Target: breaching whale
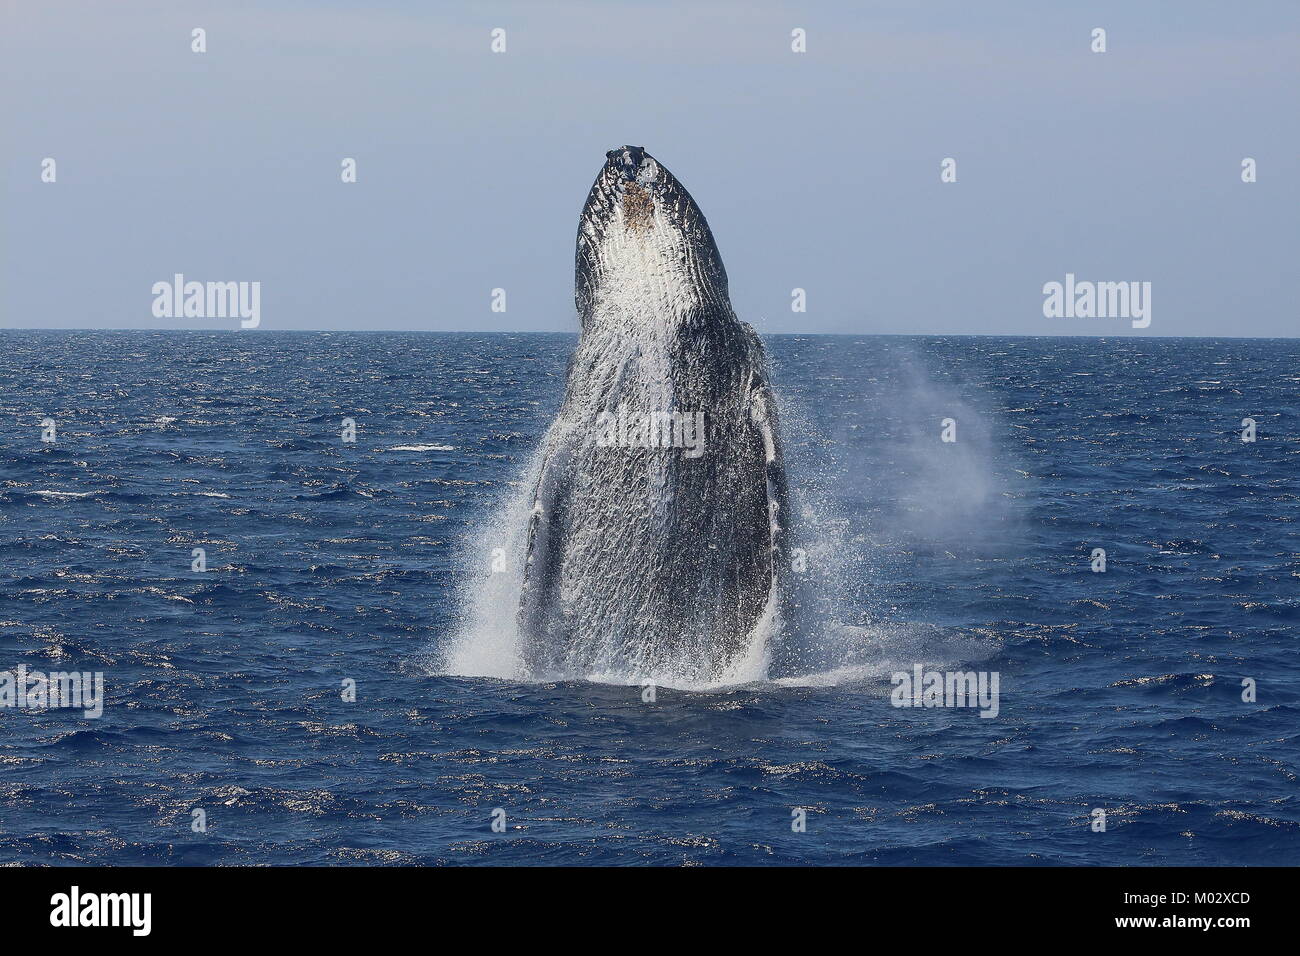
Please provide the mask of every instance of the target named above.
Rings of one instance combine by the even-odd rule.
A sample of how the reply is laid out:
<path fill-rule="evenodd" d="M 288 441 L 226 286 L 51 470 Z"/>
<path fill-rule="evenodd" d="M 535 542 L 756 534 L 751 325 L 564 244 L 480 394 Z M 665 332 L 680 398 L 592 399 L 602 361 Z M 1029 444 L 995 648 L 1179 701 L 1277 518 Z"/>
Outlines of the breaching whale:
<path fill-rule="evenodd" d="M 541 445 L 518 611 L 523 666 L 534 677 L 612 674 L 705 681 L 725 680 L 779 626 L 788 510 L 776 411 L 760 339 L 731 307 L 725 270 L 706 219 L 681 183 L 641 146 L 611 149 L 583 207 L 577 235 L 575 296 L 581 334 L 569 366 L 562 404 Z"/>

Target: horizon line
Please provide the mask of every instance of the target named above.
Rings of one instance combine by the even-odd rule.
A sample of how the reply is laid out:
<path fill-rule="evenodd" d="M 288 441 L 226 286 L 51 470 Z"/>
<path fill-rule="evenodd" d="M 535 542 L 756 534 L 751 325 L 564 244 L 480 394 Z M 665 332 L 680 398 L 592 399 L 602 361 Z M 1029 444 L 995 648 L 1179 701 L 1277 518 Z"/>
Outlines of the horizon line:
<path fill-rule="evenodd" d="M 234 328 L 216 329 L 186 328 L 102 327 L 54 327 L 0 326 L 0 332 L 32 332 L 55 333 L 82 332 L 192 333 L 209 334 L 321 334 L 352 333 L 365 335 L 394 333 L 444 335 L 466 334 L 486 336 L 491 335 L 580 335 L 580 329 L 502 329 L 486 331 L 478 329 L 346 328 L 335 329 L 325 328 L 249 329 Z M 987 337 L 991 338 L 1062 339 L 1232 339 L 1268 341 L 1300 339 L 1300 334 L 1284 335 L 1187 334 L 1183 335 L 1136 335 L 1124 333 L 1095 334 L 966 332 L 902 332 L 766 331 L 754 329 L 761 336 L 883 337 L 968 338 Z"/>

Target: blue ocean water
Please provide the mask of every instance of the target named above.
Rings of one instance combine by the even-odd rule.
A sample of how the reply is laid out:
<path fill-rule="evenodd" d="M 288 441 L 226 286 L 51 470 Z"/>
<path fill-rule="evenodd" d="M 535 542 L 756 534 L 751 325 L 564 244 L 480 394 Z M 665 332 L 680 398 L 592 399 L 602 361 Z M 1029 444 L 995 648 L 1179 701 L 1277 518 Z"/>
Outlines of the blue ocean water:
<path fill-rule="evenodd" d="M 768 341 L 812 578 L 846 628 L 801 675 L 704 690 L 661 688 L 648 704 L 640 687 L 577 681 L 542 684 L 443 673 L 448 643 L 464 626 L 463 580 L 482 522 L 505 506 L 558 403 L 573 336 L 367 333 L 2 332 L 0 340 L 0 669 L 103 671 L 108 699 L 99 720 L 68 711 L 0 710 L 0 863 L 237 864 L 1293 864 L 1300 858 L 1298 637 L 1300 614 L 1300 340 L 773 336 Z M 998 672 L 1000 712 L 891 707 L 891 672 L 917 665 Z M 190 571 L 194 547 L 207 550 L 208 571 Z M 356 419 L 356 443 L 340 441 L 341 421 Z M 1258 441 L 1240 441 L 1246 417 L 1257 422 Z M 206 811 L 207 833 L 192 832 L 193 809 Z M 40 441 L 44 418 L 56 421 L 56 442 Z M 1094 548 L 1107 553 L 1105 573 L 1090 570 Z M 506 832 L 492 832 L 493 809 L 505 810 Z M 1255 680 L 1257 700 L 1243 702 L 1243 678 Z M 806 833 L 790 827 L 797 808 L 807 811 Z M 1093 832 L 1094 809 L 1106 811 L 1106 832 Z M 939 440 L 949 418 L 957 441 Z"/>

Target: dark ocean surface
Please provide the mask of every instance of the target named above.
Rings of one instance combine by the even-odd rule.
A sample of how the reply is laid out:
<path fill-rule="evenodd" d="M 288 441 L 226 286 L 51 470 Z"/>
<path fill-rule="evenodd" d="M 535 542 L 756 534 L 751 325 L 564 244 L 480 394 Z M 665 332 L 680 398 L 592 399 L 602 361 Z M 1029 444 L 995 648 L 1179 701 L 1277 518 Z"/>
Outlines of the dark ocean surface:
<path fill-rule="evenodd" d="M 791 677 L 702 690 L 659 687 L 651 704 L 636 685 L 443 675 L 485 519 L 505 509 L 559 400 L 573 336 L 368 333 L 3 332 L 0 339 L 0 671 L 103 671 L 107 702 L 99 720 L 69 710 L 0 709 L 0 862 L 32 864 L 1294 864 L 1300 861 L 1300 639 L 1300 340 L 775 336 L 768 341 L 811 580 L 846 627 Z M 892 707 L 890 673 L 914 666 L 999 673 L 1000 712 Z M 207 572 L 190 571 L 195 547 L 207 550 Z M 340 440 L 343 418 L 356 419 L 356 443 Z M 1258 441 L 1241 441 L 1242 419 L 1256 420 Z M 940 442 L 943 418 L 955 421 L 957 442 Z M 1106 549 L 1105 573 L 1090 570 L 1093 548 Z M 42 419 L 54 419 L 57 441 L 41 442 Z M 206 811 L 207 833 L 191 830 L 193 809 Z M 505 810 L 506 832 L 492 832 L 493 809 Z M 796 808 L 806 810 L 806 833 L 791 830 Z M 1242 701 L 1244 678 L 1256 681 L 1256 701 Z M 356 702 L 343 701 L 343 681 L 356 681 Z"/>

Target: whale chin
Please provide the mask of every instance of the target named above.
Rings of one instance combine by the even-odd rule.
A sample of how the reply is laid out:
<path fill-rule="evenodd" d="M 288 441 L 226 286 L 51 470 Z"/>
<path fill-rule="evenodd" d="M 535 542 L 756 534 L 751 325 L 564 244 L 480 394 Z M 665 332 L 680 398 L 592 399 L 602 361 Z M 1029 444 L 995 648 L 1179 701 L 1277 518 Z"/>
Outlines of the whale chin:
<path fill-rule="evenodd" d="M 644 307 L 660 315 L 676 314 L 684 317 L 709 312 L 730 314 L 727 275 L 707 220 L 687 190 L 667 168 L 640 146 L 624 146 L 608 151 L 606 160 L 591 189 L 580 218 L 576 245 L 575 304 L 584 329 L 601 312 L 623 313 L 638 297 L 655 299 Z"/>

